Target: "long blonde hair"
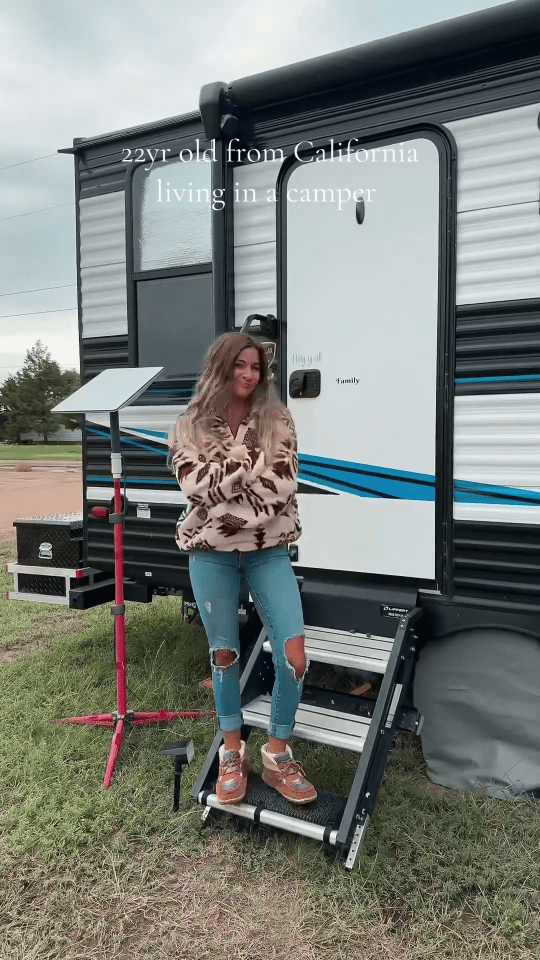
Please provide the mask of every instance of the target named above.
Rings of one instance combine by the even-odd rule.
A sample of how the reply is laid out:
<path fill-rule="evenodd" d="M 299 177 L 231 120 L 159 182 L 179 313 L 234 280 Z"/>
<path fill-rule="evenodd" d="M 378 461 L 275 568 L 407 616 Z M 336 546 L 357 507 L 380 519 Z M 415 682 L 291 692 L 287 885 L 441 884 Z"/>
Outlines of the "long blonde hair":
<path fill-rule="evenodd" d="M 222 335 L 213 343 L 205 358 L 203 369 L 186 412 L 179 416 L 173 429 L 169 435 L 169 446 L 173 454 L 187 441 L 199 448 L 204 447 L 212 434 L 212 419 L 217 416 L 224 420 L 233 398 L 232 394 L 234 363 L 243 350 L 251 346 L 258 351 L 260 364 L 260 380 L 251 397 L 251 415 L 255 417 L 257 435 L 267 463 L 271 459 L 279 432 L 276 428 L 281 414 L 291 418 L 288 408 L 283 404 L 271 379 L 265 349 L 246 333 L 231 332 Z"/>

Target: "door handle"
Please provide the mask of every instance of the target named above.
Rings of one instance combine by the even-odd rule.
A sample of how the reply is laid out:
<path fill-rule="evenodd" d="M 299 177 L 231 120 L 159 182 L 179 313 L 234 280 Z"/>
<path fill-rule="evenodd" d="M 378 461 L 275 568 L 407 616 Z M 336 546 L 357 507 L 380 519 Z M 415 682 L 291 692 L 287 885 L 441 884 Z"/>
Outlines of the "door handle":
<path fill-rule="evenodd" d="M 259 321 L 260 326 L 259 330 L 254 330 L 253 333 L 274 340 L 278 338 L 278 323 L 277 318 L 273 315 L 251 314 L 246 319 L 239 332 L 245 333 L 249 333 L 251 325 L 255 320 Z"/>
<path fill-rule="evenodd" d="M 294 398 L 313 398 L 320 395 L 321 385 L 321 375 L 318 369 L 312 370 L 298 370 L 291 373 L 289 380 L 289 395 Z"/>

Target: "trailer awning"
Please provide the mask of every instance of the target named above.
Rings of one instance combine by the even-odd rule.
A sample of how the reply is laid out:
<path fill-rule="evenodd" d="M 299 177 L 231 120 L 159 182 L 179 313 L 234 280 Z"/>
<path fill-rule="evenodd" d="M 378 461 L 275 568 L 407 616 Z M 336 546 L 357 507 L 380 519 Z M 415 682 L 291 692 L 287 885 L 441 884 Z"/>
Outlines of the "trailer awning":
<path fill-rule="evenodd" d="M 240 110 L 255 109 L 269 104 L 323 93 L 344 85 L 355 86 L 381 75 L 413 70 L 431 64 L 484 53 L 495 48 L 533 41 L 535 37 L 540 39 L 540 0 L 515 0 L 515 1 L 390 37 L 371 42 L 234 81 L 229 88 L 230 99 Z M 515 50 L 508 60 L 519 59 L 519 51 Z"/>

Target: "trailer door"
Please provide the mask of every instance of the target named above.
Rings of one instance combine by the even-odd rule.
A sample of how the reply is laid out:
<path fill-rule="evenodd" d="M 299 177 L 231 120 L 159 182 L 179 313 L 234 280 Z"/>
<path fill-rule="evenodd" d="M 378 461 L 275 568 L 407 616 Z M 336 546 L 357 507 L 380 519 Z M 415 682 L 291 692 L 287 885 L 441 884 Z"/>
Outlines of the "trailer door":
<path fill-rule="evenodd" d="M 436 580 L 435 490 L 440 217 L 439 151 L 433 140 L 420 137 L 359 152 L 319 160 L 321 151 L 295 164 L 285 177 L 282 186 L 284 332 L 286 340 L 288 402 L 298 433 L 300 466 L 298 503 L 303 532 L 299 545 L 299 566 Z"/>

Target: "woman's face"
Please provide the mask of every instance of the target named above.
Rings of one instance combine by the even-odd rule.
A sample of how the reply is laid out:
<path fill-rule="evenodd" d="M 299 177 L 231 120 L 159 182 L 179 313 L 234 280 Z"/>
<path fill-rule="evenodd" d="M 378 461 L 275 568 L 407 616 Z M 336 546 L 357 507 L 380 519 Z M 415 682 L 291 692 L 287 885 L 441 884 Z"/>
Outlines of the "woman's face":
<path fill-rule="evenodd" d="M 252 395 L 260 380 L 261 372 L 259 353 L 255 347 L 248 347 L 241 352 L 234 363 L 233 374 L 233 397 L 237 400 L 246 400 Z"/>

